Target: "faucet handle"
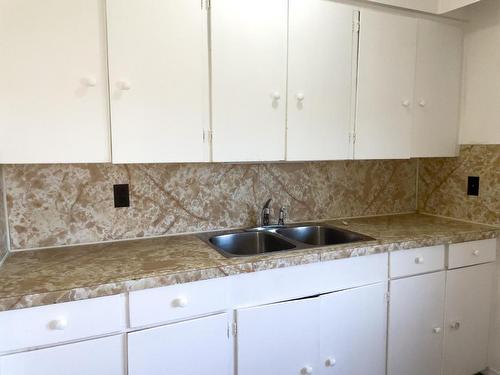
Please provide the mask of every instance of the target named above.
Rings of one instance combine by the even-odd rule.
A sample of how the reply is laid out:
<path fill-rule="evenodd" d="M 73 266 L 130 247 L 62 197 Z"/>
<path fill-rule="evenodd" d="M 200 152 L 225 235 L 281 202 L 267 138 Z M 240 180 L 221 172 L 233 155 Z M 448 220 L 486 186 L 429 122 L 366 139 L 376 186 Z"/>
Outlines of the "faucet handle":
<path fill-rule="evenodd" d="M 287 216 L 287 208 L 284 206 L 283 205 L 280 209 L 279 214 L 278 225 L 285 225 L 285 220 Z"/>

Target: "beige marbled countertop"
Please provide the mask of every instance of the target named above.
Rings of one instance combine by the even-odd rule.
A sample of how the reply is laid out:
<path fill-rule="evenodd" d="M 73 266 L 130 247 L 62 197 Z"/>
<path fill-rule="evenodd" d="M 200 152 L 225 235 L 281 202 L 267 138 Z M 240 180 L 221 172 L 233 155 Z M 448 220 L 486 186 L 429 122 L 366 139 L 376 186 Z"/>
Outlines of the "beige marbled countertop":
<path fill-rule="evenodd" d="M 226 258 L 193 235 L 185 235 L 78 246 L 12 253 L 0 269 L 0 311 L 31 307 L 109 295 L 155 287 L 270 269 L 373 254 L 455 242 L 463 242 L 497 237 L 500 232 L 499 228 L 419 214 L 406 214 L 328 221 L 324 222 L 374 237 L 376 241 L 330 246 L 250 257 Z"/>

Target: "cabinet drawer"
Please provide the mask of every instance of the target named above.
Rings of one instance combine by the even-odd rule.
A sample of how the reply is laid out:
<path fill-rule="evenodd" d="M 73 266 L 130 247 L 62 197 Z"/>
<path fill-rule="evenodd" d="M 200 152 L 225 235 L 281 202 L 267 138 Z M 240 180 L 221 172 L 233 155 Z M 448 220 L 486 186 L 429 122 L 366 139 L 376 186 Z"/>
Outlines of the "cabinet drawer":
<path fill-rule="evenodd" d="M 448 260 L 447 264 L 449 269 L 456 268 L 478 264 L 496 261 L 496 247 L 497 239 L 488 239 L 486 240 L 474 241 L 454 244 L 450 244 L 448 250 Z"/>
<path fill-rule="evenodd" d="M 135 327 L 148 325 L 184 319 L 216 312 L 221 311 L 227 308 L 228 303 L 227 278 L 220 278 L 218 279 L 208 280 L 131 292 L 129 298 L 129 303 L 130 323 L 131 327 Z"/>
<path fill-rule="evenodd" d="M 444 269 L 445 257 L 444 245 L 438 245 L 440 246 L 426 247 L 409 250 L 398 251 L 390 254 L 390 277 L 395 278 L 431 272 Z"/>
<path fill-rule="evenodd" d="M 8 311 L 0 313 L 0 352 L 4 352 L 58 343 L 121 331 L 126 327 L 126 311 L 125 298 L 122 294 L 114 296 L 98 298 L 25 309 Z"/>

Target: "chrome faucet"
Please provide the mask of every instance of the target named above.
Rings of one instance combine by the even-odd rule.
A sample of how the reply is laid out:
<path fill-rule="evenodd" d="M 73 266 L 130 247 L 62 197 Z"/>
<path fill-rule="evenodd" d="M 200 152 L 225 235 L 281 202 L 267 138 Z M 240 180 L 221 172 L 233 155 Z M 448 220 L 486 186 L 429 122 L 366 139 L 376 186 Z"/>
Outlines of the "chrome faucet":
<path fill-rule="evenodd" d="M 287 208 L 283 206 L 280 209 L 279 213 L 278 224 L 279 226 L 283 226 L 285 225 L 285 221 L 287 214 Z"/>
<path fill-rule="evenodd" d="M 268 199 L 263 207 L 261 211 L 261 226 L 264 227 L 269 226 L 270 224 L 270 210 L 269 206 L 272 199 Z"/>

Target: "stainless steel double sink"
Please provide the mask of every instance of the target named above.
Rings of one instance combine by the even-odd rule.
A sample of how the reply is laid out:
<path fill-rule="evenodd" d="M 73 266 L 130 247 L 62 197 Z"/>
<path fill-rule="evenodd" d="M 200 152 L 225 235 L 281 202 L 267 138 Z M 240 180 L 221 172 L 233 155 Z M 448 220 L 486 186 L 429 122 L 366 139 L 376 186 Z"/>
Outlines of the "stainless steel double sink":
<path fill-rule="evenodd" d="M 292 225 L 259 227 L 233 231 L 205 233 L 198 235 L 198 237 L 225 256 L 230 257 L 246 256 L 287 251 L 305 249 L 316 247 L 357 242 L 374 240 L 373 238 L 351 231 L 324 224 L 294 224 Z"/>

